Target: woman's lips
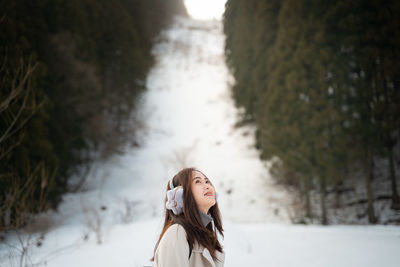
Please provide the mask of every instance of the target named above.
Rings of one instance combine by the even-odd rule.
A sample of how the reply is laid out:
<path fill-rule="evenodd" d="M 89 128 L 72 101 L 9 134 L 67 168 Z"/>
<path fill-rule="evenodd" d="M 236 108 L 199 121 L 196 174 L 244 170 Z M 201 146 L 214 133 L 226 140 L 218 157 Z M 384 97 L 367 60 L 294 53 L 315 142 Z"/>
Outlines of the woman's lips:
<path fill-rule="evenodd" d="M 205 196 L 213 196 L 213 194 L 211 193 L 206 193 Z"/>

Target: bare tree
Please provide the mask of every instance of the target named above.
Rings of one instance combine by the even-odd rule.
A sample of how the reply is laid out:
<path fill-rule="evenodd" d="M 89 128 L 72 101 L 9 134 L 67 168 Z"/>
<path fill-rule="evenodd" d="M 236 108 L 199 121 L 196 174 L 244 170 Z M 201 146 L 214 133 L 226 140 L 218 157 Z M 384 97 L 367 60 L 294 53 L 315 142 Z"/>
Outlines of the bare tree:
<path fill-rule="evenodd" d="M 3 120 L 8 122 L 4 130 L 0 134 L 0 160 L 10 153 L 15 147 L 19 145 L 23 138 L 23 133 L 19 134 L 22 128 L 41 107 L 44 103 L 44 99 L 41 103 L 36 103 L 31 95 L 32 94 L 31 79 L 33 73 L 37 67 L 38 63 L 33 64 L 30 59 L 27 64 L 21 59 L 18 67 L 10 73 L 10 71 L 7 67 L 7 56 L 6 56 L 0 68 L 1 85 L 10 84 L 10 88 L 1 88 L 1 91 L 8 91 L 8 95 L 0 103 L 0 116 L 7 119 Z M 22 101 L 16 112 L 10 108 L 14 102 L 20 100 Z M 5 145 L 5 141 L 11 139 L 9 138 L 19 135 L 15 142 Z M 5 82 L 10 79 L 10 82 Z"/>
<path fill-rule="evenodd" d="M 98 244 L 102 244 L 103 228 L 103 220 L 101 212 L 102 210 L 106 209 L 104 206 L 100 207 L 96 207 L 96 206 L 85 201 L 81 198 L 81 204 L 83 213 L 87 227 L 96 235 L 97 241 Z"/>

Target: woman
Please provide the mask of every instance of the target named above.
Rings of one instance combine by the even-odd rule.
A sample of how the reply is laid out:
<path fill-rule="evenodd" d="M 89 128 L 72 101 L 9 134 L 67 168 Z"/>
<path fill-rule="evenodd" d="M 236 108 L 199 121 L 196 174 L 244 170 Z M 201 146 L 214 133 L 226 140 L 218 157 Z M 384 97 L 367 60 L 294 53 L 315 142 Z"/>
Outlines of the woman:
<path fill-rule="evenodd" d="M 223 230 L 218 205 L 216 201 L 217 196 L 213 185 L 209 179 L 200 171 L 194 168 L 185 168 L 178 173 L 168 182 L 167 189 L 165 219 L 164 226 L 154 250 L 154 255 L 151 261 L 154 261 L 154 267 L 222 267 L 224 263 L 225 254 L 217 237 L 217 230 L 223 237 Z"/>

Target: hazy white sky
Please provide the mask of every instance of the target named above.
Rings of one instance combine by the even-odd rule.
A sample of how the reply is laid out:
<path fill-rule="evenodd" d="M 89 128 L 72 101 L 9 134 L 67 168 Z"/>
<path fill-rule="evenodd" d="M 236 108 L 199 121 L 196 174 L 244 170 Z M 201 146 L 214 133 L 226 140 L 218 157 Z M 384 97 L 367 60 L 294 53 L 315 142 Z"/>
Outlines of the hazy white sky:
<path fill-rule="evenodd" d="M 226 2 L 226 0 L 185 0 L 185 3 L 190 16 L 191 16 L 196 19 L 221 19 L 224 11 L 224 7 Z"/>

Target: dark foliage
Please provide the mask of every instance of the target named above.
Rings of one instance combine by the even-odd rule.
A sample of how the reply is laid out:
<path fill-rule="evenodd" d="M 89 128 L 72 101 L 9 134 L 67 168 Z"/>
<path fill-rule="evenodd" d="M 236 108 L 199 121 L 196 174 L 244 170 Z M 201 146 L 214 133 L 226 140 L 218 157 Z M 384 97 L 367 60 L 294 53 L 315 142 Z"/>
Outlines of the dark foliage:
<path fill-rule="evenodd" d="M 138 96 L 144 90 L 146 74 L 153 63 L 151 48 L 157 35 L 177 15 L 187 15 L 182 0 L 118 0 L 110 1 L 46 0 L 40 1 L 10 0 L 0 2 L 0 132 L 0 227 L 19 227 L 27 223 L 26 214 L 43 211 L 49 208 L 56 208 L 62 196 L 68 189 L 68 179 L 80 167 L 87 164 L 96 157 L 107 157 L 118 151 L 119 147 L 128 140 L 133 141 L 131 135 L 135 127 L 131 125 L 132 111 Z"/>

